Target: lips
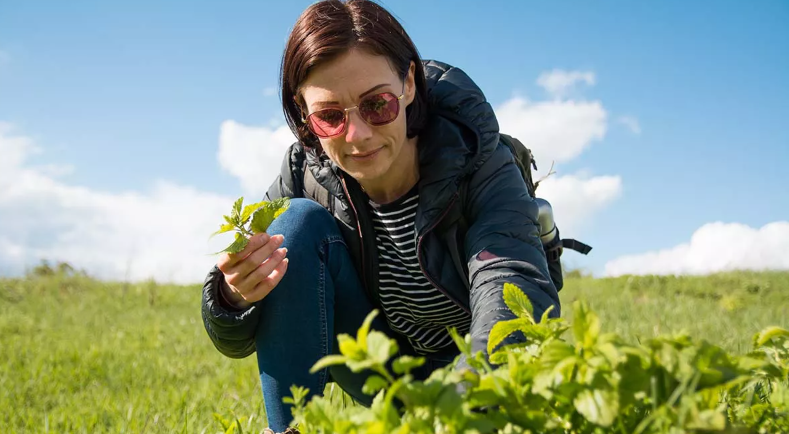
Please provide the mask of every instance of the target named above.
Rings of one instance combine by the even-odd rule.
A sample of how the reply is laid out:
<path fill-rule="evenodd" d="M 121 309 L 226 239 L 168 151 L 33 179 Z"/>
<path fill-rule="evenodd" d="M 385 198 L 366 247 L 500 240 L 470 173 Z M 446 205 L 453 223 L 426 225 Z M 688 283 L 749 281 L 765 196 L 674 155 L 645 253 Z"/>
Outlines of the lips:
<path fill-rule="evenodd" d="M 373 156 L 374 155 L 384 148 L 382 147 L 368 152 L 351 154 L 349 156 L 356 159 L 361 159 Z"/>

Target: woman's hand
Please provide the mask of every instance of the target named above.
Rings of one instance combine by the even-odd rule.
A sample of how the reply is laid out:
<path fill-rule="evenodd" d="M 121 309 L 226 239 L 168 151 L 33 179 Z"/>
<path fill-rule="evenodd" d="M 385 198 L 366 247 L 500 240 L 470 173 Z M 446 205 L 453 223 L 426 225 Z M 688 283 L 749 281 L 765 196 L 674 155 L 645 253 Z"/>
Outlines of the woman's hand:
<path fill-rule="evenodd" d="M 221 289 L 228 300 L 238 307 L 245 308 L 267 296 L 279 283 L 287 269 L 288 262 L 286 248 L 279 248 L 284 239 L 282 235 L 269 236 L 266 232 L 251 237 L 246 247 L 238 254 L 222 253 L 216 265 L 224 275 L 224 283 Z"/>

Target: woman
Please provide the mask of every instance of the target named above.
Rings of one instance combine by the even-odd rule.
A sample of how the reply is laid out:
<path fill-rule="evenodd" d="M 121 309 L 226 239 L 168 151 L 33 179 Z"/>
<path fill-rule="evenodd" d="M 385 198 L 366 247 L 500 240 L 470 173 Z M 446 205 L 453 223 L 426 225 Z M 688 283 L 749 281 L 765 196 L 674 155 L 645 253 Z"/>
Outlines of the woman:
<path fill-rule="evenodd" d="M 368 0 L 326 0 L 312 5 L 299 17 L 286 44 L 281 71 L 282 103 L 286 119 L 298 139 L 285 154 L 282 171 L 266 195 L 267 200 L 285 196 L 292 198 L 289 209 L 239 254 L 223 254 L 205 281 L 202 311 L 207 332 L 218 350 L 229 357 L 243 358 L 256 351 L 268 419 L 273 430 L 284 430 L 290 418 L 290 408 L 281 402 L 293 383 L 308 387 L 312 393 L 321 393 L 327 381 L 334 381 L 361 404 L 370 405 L 371 397 L 360 392 L 366 376 L 336 366 L 310 376 L 308 370 L 320 357 L 337 352 L 336 336 L 341 333 L 354 334 L 372 308 L 381 311 L 372 327 L 398 340 L 401 353 L 424 356 L 428 362 L 417 375 L 426 378 L 431 371 L 450 362 L 459 354 L 445 328 L 451 325 L 472 336 L 474 351 L 485 350 L 489 332 L 496 322 L 515 317 L 501 299 L 504 282 L 515 283 L 529 296 L 538 319 L 551 304 L 559 316 L 559 300 L 539 237 L 538 206 L 529 194 L 510 150 L 500 142 L 496 117 L 481 91 L 461 70 L 437 61 L 422 61 L 414 45 L 399 23 L 381 7 Z M 468 224 L 465 236 L 458 238 L 457 220 L 462 213 Z M 466 183 L 465 200 L 458 200 L 460 183 Z"/>

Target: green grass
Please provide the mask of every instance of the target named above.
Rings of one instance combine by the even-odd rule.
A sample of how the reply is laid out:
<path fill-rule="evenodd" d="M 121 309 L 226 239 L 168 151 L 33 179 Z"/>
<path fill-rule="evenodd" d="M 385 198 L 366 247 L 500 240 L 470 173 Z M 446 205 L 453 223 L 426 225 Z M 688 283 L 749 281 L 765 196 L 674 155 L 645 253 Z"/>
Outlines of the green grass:
<path fill-rule="evenodd" d="M 84 432 L 88 433 L 159 432 L 216 433 L 221 426 L 213 419 L 214 411 L 227 417 L 235 414 L 255 428 L 253 432 L 262 431 L 262 398 L 254 356 L 238 361 L 221 356 L 208 339 L 200 315 L 200 287 L 106 284 L 84 280 L 70 281 L 49 278 L 40 280 L 0 281 L 0 405 L 4 414 L 0 420 L 0 432 Z"/>
<path fill-rule="evenodd" d="M 767 326 L 774 325 L 785 327 L 789 326 L 789 272 L 732 272 L 701 276 L 638 276 L 600 279 L 582 278 L 568 278 L 561 294 L 564 318 L 572 318 L 571 303 L 577 298 L 584 298 L 600 317 L 603 331 L 615 332 L 631 343 L 664 334 L 672 334 L 684 331 L 694 337 L 705 339 L 733 353 L 743 353 L 752 349 L 752 336 Z"/>
<path fill-rule="evenodd" d="M 265 422 L 255 356 L 242 360 L 228 359 L 217 352 L 206 335 L 200 316 L 200 286 L 170 286 L 151 283 L 131 284 L 97 282 L 84 278 L 49 277 L 19 280 L 0 279 L 0 433 L 77 432 L 93 433 L 156 432 L 222 433 L 223 429 L 214 418 L 214 412 L 228 419 L 237 416 L 245 432 L 262 432 Z M 752 335 L 768 325 L 789 326 L 789 273 L 748 273 L 742 272 L 700 277 L 627 277 L 612 279 L 568 278 L 562 291 L 563 317 L 571 318 L 570 303 L 579 296 L 586 299 L 601 318 L 604 331 L 615 331 L 631 342 L 661 334 L 685 331 L 735 352 L 748 351 Z"/>

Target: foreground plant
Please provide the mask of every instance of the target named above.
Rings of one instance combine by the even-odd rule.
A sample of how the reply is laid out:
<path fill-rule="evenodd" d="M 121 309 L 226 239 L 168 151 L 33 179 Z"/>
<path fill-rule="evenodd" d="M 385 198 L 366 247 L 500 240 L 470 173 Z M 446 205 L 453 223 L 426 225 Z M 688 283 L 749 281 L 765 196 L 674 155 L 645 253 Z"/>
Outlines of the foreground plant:
<path fill-rule="evenodd" d="M 227 252 L 232 253 L 239 253 L 245 248 L 251 236 L 266 231 L 271 223 L 289 208 L 289 197 L 281 198 L 270 201 L 264 201 L 243 206 L 243 196 L 235 201 L 230 215 L 223 215 L 225 223 L 221 225 L 219 230 L 213 233 L 211 237 L 219 234 L 236 230 L 235 238 L 234 242 L 224 249 L 216 254 Z"/>
<path fill-rule="evenodd" d="M 368 328 L 376 312 L 370 314 L 354 338 L 345 334 L 337 337 L 341 354 L 324 357 L 314 365 L 312 372 L 334 364 L 345 364 L 354 372 L 369 369 L 376 373 L 366 381 L 364 392 L 376 395 L 370 408 L 358 406 L 339 408 L 320 395 L 306 403 L 307 389 L 293 385 L 291 389 L 294 421 L 302 433 L 639 433 L 678 433 L 701 432 L 756 433 L 789 432 L 789 331 L 774 326 L 754 335 L 754 350 L 743 356 L 734 356 L 705 341 L 697 341 L 684 334 L 658 337 L 638 346 L 627 345 L 617 334 L 602 333 L 598 317 L 581 301 L 575 302 L 572 327 L 560 319 L 549 319 L 545 313 L 537 323 L 527 296 L 514 285 L 506 284 L 503 299 L 518 318 L 495 324 L 489 338 L 490 363 L 480 351 L 472 355 L 469 335 L 463 339 L 452 329 L 453 339 L 473 370 L 456 370 L 459 358 L 445 369 L 436 370 L 426 381 L 416 381 L 409 372 L 424 363 L 424 359 L 403 356 L 393 360 L 391 373 L 386 364 L 398 351 L 396 341 Z M 500 343 L 516 330 L 528 338 L 524 343 L 501 347 Z M 564 341 L 561 336 L 571 328 L 573 342 Z"/>

